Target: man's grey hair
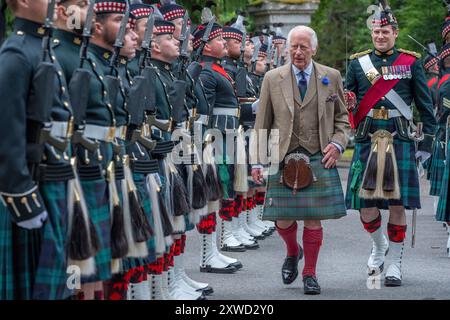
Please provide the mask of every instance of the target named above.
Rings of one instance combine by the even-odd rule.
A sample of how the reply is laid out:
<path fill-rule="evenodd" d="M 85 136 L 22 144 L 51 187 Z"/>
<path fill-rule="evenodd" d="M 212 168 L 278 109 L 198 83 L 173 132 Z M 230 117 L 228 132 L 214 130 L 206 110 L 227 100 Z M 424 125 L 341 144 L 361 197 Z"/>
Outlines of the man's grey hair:
<path fill-rule="evenodd" d="M 311 28 L 307 26 L 299 25 L 301 26 L 297 26 L 292 29 L 291 30 L 288 35 L 287 42 L 288 48 L 290 48 L 291 44 L 291 39 L 294 33 L 307 33 L 311 38 L 311 46 L 313 50 L 316 50 L 318 46 L 318 38 L 316 32 Z"/>

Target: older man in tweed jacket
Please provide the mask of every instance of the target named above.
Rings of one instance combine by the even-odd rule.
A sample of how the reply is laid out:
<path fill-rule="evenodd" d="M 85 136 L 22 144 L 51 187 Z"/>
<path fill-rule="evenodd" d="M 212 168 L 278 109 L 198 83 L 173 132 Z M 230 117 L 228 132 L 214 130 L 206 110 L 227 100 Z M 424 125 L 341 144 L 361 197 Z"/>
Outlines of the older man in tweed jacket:
<path fill-rule="evenodd" d="M 265 206 L 264 219 L 276 221 L 277 230 L 287 247 L 287 256 L 282 268 L 282 277 L 285 284 L 293 283 L 298 274 L 298 262 L 305 254 L 305 265 L 302 273 L 305 294 L 320 294 L 320 288 L 316 276 L 316 265 L 323 237 L 321 220 L 341 218 L 347 214 L 339 176 L 336 167 L 336 163 L 347 145 L 349 130 L 348 116 L 344 102 L 342 80 L 339 71 L 319 64 L 312 60 L 316 52 L 318 43 L 315 31 L 308 27 L 300 26 L 292 29 L 288 37 L 291 63 L 267 73 L 262 86 L 259 108 L 257 113 L 255 129 L 260 137 L 261 128 L 273 133 L 270 145 L 273 165 L 274 150 L 279 149 L 278 159 L 284 159 L 287 155 L 295 152 L 308 156 L 315 180 L 310 186 L 295 193 L 280 183 L 280 171 L 269 175 Z M 297 220 L 304 220 L 303 244 L 304 250 L 297 242 Z M 262 170 L 256 166 L 252 169 L 252 176 L 256 183 L 262 183 Z M 276 129 L 279 134 L 279 143 L 274 141 Z M 264 163 L 264 159 L 260 156 L 259 160 Z"/>

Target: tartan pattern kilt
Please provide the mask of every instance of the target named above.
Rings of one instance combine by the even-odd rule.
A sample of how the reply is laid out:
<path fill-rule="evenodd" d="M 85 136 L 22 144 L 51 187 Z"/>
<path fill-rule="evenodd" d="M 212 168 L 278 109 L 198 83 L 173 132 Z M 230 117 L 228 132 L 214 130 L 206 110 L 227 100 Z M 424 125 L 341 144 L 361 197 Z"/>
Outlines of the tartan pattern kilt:
<path fill-rule="evenodd" d="M 112 258 L 111 253 L 111 219 L 109 203 L 109 194 L 108 185 L 105 179 L 97 179 L 99 180 L 87 181 L 81 180 L 81 184 L 84 194 L 90 217 L 92 221 L 98 236 L 100 245 L 100 249 L 95 256 L 96 270 L 96 274 L 88 277 L 82 277 L 82 283 L 88 283 L 100 281 L 104 281 L 110 279 L 112 275 L 111 270 L 111 262 Z"/>
<path fill-rule="evenodd" d="M 435 196 L 440 196 L 441 184 L 445 168 L 445 148 L 443 142 L 445 142 L 445 137 L 442 141 L 442 135 L 438 134 L 433 146 L 433 150 L 429 172 L 430 179 L 430 195 Z"/>
<path fill-rule="evenodd" d="M 71 293 L 67 288 L 67 284 L 68 274 L 66 273 L 67 265 L 66 249 L 68 209 L 67 200 L 67 182 L 45 182 L 40 185 L 40 190 L 43 196 L 48 213 L 48 219 L 41 231 L 43 232 L 42 236 L 41 249 L 33 292 L 33 299 L 41 299 L 45 300 L 64 299 L 68 297 Z"/>
<path fill-rule="evenodd" d="M 370 141 L 366 143 L 356 143 L 353 157 L 348 179 L 346 198 L 346 204 L 348 209 L 353 209 L 358 210 L 362 208 L 367 208 L 376 207 L 379 209 L 387 210 L 390 205 L 397 206 L 403 206 L 409 210 L 421 207 L 420 200 L 420 188 L 418 175 L 416 166 L 415 153 L 415 145 L 413 141 L 400 140 L 396 135 L 394 138 L 394 146 L 397 163 L 401 198 L 398 200 L 365 200 L 358 197 L 371 147 Z"/>
<path fill-rule="evenodd" d="M 450 174 L 450 159 L 446 160 L 445 168 L 442 181 L 441 188 L 436 216 L 436 220 L 446 222 L 450 221 L 450 204 L 449 200 Z M 447 154 L 450 155 L 450 144 L 446 145 L 447 150 Z"/>
<path fill-rule="evenodd" d="M 40 299 L 51 300 L 67 298 L 70 294 L 66 286 L 67 276 L 66 269 L 67 197 L 67 187 L 66 182 L 41 183 L 40 190 L 45 202 L 48 217 L 43 227 L 39 229 L 27 230 L 19 227 L 11 221 L 9 210 L 0 203 L 0 300 L 19 300 Z"/>
<path fill-rule="evenodd" d="M 267 192 L 265 200 L 263 218 L 265 220 L 316 220 L 337 219 L 346 216 L 346 211 L 344 197 L 339 175 L 336 168 L 330 169 L 325 169 L 321 161 L 323 157 L 320 152 L 310 157 L 311 167 L 317 179 L 312 185 L 304 189 L 299 190 L 294 196 L 292 190 L 279 183 L 281 171 L 268 177 L 268 183 Z"/>
<path fill-rule="evenodd" d="M 218 177 L 221 184 L 224 192 L 223 199 L 231 199 L 235 197 L 234 186 L 234 174 L 235 166 L 232 164 L 224 164 L 226 163 L 217 165 L 217 167 Z"/>
<path fill-rule="evenodd" d="M 9 209 L 0 202 L 0 300 L 28 300 L 32 299 L 32 293 L 39 255 L 39 249 L 41 241 L 41 232 L 37 230 L 28 230 L 18 227 L 10 218 L 10 214 Z"/>
<path fill-rule="evenodd" d="M 153 230 L 154 230 L 154 222 L 152 214 L 150 196 L 147 191 L 146 184 L 146 176 L 143 174 L 138 174 L 134 173 L 133 177 L 141 203 L 143 210 L 146 215 Z M 122 259 L 122 266 L 123 272 L 127 272 L 131 269 L 138 267 L 142 267 L 152 263 L 156 261 L 155 250 L 155 243 L 153 235 L 147 242 L 147 244 L 149 255 L 144 258 L 126 258 Z"/>

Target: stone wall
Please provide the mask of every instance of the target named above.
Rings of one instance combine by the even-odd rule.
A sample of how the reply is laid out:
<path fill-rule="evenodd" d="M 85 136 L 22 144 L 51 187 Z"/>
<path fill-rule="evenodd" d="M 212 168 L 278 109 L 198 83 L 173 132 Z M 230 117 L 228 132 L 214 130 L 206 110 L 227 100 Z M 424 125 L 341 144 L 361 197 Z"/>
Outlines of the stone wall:
<path fill-rule="evenodd" d="M 273 31 L 273 23 L 284 23 L 282 30 L 285 36 L 294 26 L 301 25 L 309 25 L 311 21 L 311 17 L 318 7 L 320 0 L 313 0 L 309 1 L 305 0 L 289 0 L 284 3 L 282 1 L 278 2 L 274 2 L 265 0 L 256 5 L 249 6 L 248 9 L 249 14 L 253 17 L 256 29 L 259 30 L 262 25 L 269 25 Z"/>

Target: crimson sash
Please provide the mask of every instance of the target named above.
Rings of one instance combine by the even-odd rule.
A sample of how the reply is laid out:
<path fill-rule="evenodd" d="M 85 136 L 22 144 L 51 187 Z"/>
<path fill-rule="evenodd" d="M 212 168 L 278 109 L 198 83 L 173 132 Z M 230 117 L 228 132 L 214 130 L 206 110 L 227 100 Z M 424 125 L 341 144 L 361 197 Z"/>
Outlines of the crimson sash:
<path fill-rule="evenodd" d="M 355 127 L 363 120 L 380 99 L 386 95 L 401 79 L 386 80 L 381 76 L 372 87 L 368 90 L 363 98 L 360 103 L 356 113 L 353 118 Z M 407 54 L 401 53 L 391 66 L 403 65 L 412 66 L 416 60 L 414 56 Z"/>

